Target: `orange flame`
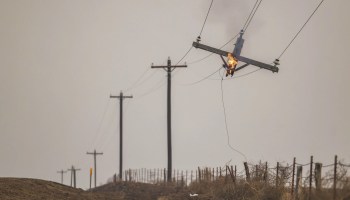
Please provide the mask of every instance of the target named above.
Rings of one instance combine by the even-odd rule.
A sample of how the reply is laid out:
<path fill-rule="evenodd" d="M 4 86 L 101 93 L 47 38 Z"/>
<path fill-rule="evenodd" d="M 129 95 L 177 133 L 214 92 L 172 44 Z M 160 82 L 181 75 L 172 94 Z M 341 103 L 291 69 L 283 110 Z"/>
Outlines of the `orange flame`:
<path fill-rule="evenodd" d="M 233 56 L 231 53 L 228 53 L 228 59 L 227 64 L 228 62 L 228 68 L 230 69 L 234 69 L 238 62 L 238 60 L 234 57 Z"/>

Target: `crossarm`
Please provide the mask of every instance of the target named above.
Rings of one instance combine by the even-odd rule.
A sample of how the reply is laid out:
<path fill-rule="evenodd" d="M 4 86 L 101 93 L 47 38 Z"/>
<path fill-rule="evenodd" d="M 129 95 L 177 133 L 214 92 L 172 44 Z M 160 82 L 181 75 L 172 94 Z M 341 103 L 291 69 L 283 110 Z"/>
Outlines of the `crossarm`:
<path fill-rule="evenodd" d="M 278 72 L 279 70 L 279 68 L 278 67 L 267 64 L 257 61 L 247 58 L 246 58 L 242 56 L 238 56 L 237 59 L 242 62 L 252 65 L 262 68 L 269 70 L 273 72 Z"/>
<path fill-rule="evenodd" d="M 205 45 L 201 44 L 197 42 L 193 42 L 193 47 L 205 50 L 219 55 L 227 57 L 229 52 L 228 52 L 218 49 Z"/>

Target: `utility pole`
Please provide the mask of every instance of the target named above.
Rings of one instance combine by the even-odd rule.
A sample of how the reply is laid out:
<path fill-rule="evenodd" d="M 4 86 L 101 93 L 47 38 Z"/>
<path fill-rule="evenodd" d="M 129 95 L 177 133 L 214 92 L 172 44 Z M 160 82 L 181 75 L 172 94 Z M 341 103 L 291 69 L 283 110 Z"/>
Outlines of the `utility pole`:
<path fill-rule="evenodd" d="M 168 182 L 171 182 L 172 178 L 172 151 L 171 132 L 171 72 L 177 68 L 185 68 L 188 66 L 186 65 L 177 65 L 173 66 L 172 67 L 170 58 L 169 56 L 166 66 L 153 66 L 152 64 L 151 68 L 163 68 L 167 73 L 167 136 L 168 156 L 168 163 L 167 178 Z"/>
<path fill-rule="evenodd" d="M 71 186 L 75 186 L 73 187 L 76 188 L 76 171 L 80 171 L 82 169 L 76 169 L 73 165 L 70 170 L 69 168 L 68 171 L 71 171 Z"/>
<path fill-rule="evenodd" d="M 61 174 L 61 184 L 63 184 L 63 177 L 64 173 L 68 172 L 67 171 L 61 170 L 62 171 L 58 171 L 56 172 Z"/>
<path fill-rule="evenodd" d="M 120 129 L 120 149 L 119 154 L 120 152 L 119 161 L 119 179 L 122 180 L 123 164 L 123 100 L 126 98 L 133 98 L 133 96 L 124 96 L 122 91 L 119 96 L 116 96 L 110 95 L 110 98 L 118 98 L 120 103 L 120 123 L 119 127 Z"/>
<path fill-rule="evenodd" d="M 87 152 L 88 155 L 93 155 L 94 157 L 94 185 L 96 188 L 96 178 L 97 180 L 96 176 L 97 172 L 96 163 L 96 156 L 99 155 L 103 155 L 103 152 L 99 153 L 95 152 L 97 151 L 95 149 L 94 152 Z"/>

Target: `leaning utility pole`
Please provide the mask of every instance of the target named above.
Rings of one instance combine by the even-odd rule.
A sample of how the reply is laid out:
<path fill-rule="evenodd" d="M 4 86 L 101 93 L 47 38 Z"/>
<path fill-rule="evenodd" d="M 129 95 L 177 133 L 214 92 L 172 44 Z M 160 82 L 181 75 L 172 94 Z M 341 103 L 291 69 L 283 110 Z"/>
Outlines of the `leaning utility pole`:
<path fill-rule="evenodd" d="M 95 149 L 94 152 L 87 152 L 88 155 L 93 155 L 94 157 L 94 185 L 96 188 L 96 176 L 97 172 L 96 163 L 96 156 L 99 155 L 103 155 L 103 152 L 99 153 L 95 152 L 97 151 Z"/>
<path fill-rule="evenodd" d="M 71 171 L 71 187 L 72 185 L 72 181 L 74 184 L 74 188 L 76 188 L 76 171 L 82 170 L 80 169 L 76 169 L 73 165 L 70 170 L 69 168 L 68 171 Z"/>
<path fill-rule="evenodd" d="M 63 177 L 64 173 L 68 172 L 67 171 L 61 170 L 62 171 L 58 171 L 56 172 L 61 174 L 61 184 L 63 184 Z"/>
<path fill-rule="evenodd" d="M 188 66 L 186 65 L 177 65 L 173 66 L 172 67 L 170 58 L 168 58 L 167 65 L 165 66 L 153 66 L 152 64 L 151 68 L 163 68 L 167 73 L 167 136 L 168 156 L 168 165 L 167 178 L 168 182 L 171 182 L 172 180 L 172 151 L 171 132 L 171 72 L 177 68 L 179 67 L 184 68 Z"/>
<path fill-rule="evenodd" d="M 120 158 L 119 167 L 119 179 L 122 180 L 123 164 L 123 102 L 124 98 L 133 98 L 133 96 L 124 96 L 122 91 L 119 96 L 116 96 L 110 95 L 110 98 L 118 98 L 120 101 L 120 126 L 119 124 L 120 132 L 120 149 L 119 154 L 120 152 L 119 160 Z"/>

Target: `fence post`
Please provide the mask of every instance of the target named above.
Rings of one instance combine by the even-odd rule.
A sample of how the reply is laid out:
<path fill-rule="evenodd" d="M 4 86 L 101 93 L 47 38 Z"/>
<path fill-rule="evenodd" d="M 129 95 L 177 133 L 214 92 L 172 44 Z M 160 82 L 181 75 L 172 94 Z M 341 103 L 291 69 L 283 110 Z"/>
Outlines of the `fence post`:
<path fill-rule="evenodd" d="M 302 179 L 302 166 L 298 166 L 297 169 L 296 185 L 295 191 L 296 195 L 295 196 L 297 200 L 299 199 L 299 193 L 301 193 L 300 189 L 301 191 Z"/>
<path fill-rule="evenodd" d="M 279 181 L 279 162 L 277 162 L 276 173 L 276 187 L 278 187 Z"/>
<path fill-rule="evenodd" d="M 198 181 L 201 182 L 201 170 L 199 166 L 198 169 Z"/>
<path fill-rule="evenodd" d="M 319 191 L 323 188 L 320 187 L 322 187 L 321 180 L 321 174 L 322 164 L 320 163 L 315 163 L 315 180 L 316 190 Z"/>
<path fill-rule="evenodd" d="M 267 183 L 268 179 L 268 164 L 269 163 L 265 162 L 265 166 L 264 177 L 264 182 Z"/>
<path fill-rule="evenodd" d="M 292 174 L 292 180 L 291 193 L 292 199 L 294 196 L 294 185 L 295 171 L 296 159 L 294 156 L 293 161 L 293 166 L 292 171 L 293 169 Z"/>
<path fill-rule="evenodd" d="M 214 183 L 215 179 L 215 168 L 212 168 L 212 180 Z"/>
<path fill-rule="evenodd" d="M 311 156 L 310 159 L 310 169 L 309 184 L 309 198 L 307 199 L 311 200 L 312 196 L 311 198 L 312 190 L 312 182 L 313 168 L 313 156 Z"/>
<path fill-rule="evenodd" d="M 244 162 L 244 164 L 246 175 L 246 179 L 249 183 L 250 180 L 250 176 L 249 169 L 247 162 Z"/>
<path fill-rule="evenodd" d="M 335 155 L 334 166 L 334 176 L 333 181 L 334 179 L 333 188 L 333 200 L 336 200 L 337 198 L 337 193 L 336 189 L 337 181 L 337 166 L 338 162 L 337 159 L 337 155 Z"/>

